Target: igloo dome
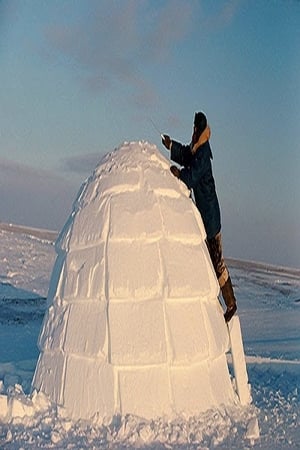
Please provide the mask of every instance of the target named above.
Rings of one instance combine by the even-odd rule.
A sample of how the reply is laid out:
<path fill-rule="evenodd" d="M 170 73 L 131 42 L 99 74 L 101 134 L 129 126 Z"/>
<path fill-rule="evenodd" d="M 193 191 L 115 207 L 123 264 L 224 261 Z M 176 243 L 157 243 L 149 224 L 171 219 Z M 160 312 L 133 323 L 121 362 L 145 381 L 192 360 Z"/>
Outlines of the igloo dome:
<path fill-rule="evenodd" d="M 142 141 L 124 144 L 106 156 L 81 188 L 71 214 L 56 243 L 57 259 L 53 270 L 48 297 L 48 305 L 39 339 L 40 354 L 32 384 L 33 388 L 44 392 L 55 403 L 63 406 L 72 419 L 90 419 L 94 417 L 110 417 L 116 414 L 133 414 L 147 419 L 178 414 L 190 416 L 219 405 L 232 403 L 235 396 L 227 367 L 228 333 L 218 299 L 219 288 L 205 243 L 205 233 L 201 217 L 189 195 L 188 188 L 170 173 L 168 160 L 161 155 L 156 146 Z"/>

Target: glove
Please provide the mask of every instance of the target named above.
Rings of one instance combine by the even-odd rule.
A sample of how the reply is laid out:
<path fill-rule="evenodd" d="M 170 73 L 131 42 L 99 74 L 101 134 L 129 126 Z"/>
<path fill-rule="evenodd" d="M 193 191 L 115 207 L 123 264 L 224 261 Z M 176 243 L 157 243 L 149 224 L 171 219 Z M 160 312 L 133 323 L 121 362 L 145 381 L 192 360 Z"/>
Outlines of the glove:
<path fill-rule="evenodd" d="M 169 150 L 170 150 L 172 141 L 171 140 L 169 136 L 167 135 L 163 135 L 162 142 L 163 145 Z"/>
<path fill-rule="evenodd" d="M 176 166 L 172 166 L 171 165 L 170 170 L 175 177 L 180 178 L 180 171 Z"/>

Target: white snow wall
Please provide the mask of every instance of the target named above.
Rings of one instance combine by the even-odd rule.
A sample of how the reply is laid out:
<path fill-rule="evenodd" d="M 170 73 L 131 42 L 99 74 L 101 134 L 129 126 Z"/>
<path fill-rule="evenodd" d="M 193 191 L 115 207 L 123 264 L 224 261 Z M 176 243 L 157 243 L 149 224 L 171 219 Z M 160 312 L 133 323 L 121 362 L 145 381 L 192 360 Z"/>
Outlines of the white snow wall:
<path fill-rule="evenodd" d="M 48 305 L 39 339 L 40 354 L 32 384 L 33 388 L 44 392 L 56 403 L 65 407 L 68 415 L 74 419 L 104 418 L 117 414 L 133 414 L 146 418 L 179 414 L 190 416 L 218 405 L 231 403 L 235 396 L 230 379 L 225 353 L 228 349 L 228 333 L 217 296 L 219 289 L 205 243 L 205 233 L 200 215 L 189 196 L 189 190 L 169 172 L 169 163 L 154 145 L 144 142 L 126 143 L 106 156 L 81 188 L 72 212 L 56 244 L 57 258 L 53 271 L 48 297 Z"/>

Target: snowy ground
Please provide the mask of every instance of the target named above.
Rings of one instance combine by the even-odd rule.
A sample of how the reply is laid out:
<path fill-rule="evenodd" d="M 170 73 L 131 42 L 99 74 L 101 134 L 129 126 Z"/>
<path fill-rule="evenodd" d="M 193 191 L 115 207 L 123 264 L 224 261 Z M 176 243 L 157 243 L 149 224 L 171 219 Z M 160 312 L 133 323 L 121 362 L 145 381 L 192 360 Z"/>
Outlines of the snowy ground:
<path fill-rule="evenodd" d="M 170 424 L 162 421 L 142 422 L 133 417 L 116 417 L 112 423 L 95 426 L 91 424 L 73 424 L 61 415 L 61 411 L 51 405 L 42 397 L 30 397 L 30 385 L 38 355 L 36 343 L 46 305 L 46 299 L 50 276 L 55 257 L 53 244 L 48 240 L 52 235 L 35 232 L 33 237 L 28 235 L 29 229 L 8 228 L 0 222 L 0 394 L 0 449 L 31 449 L 44 448 L 67 449 L 115 449 L 143 447 L 149 449 L 243 449 L 248 448 L 277 449 L 300 448 L 300 401 L 299 397 L 300 377 L 300 271 L 232 260 L 228 261 L 238 301 L 249 379 L 252 388 L 253 406 L 243 408 L 238 406 L 228 410 L 211 411 L 188 420 L 180 419 Z M 257 416 L 260 429 L 260 439 L 251 440 L 251 425 L 256 424 L 251 419 Z M 1 419 L 1 398 L 9 401 L 9 415 Z M 27 416 L 20 418 L 24 411 L 28 412 Z"/>

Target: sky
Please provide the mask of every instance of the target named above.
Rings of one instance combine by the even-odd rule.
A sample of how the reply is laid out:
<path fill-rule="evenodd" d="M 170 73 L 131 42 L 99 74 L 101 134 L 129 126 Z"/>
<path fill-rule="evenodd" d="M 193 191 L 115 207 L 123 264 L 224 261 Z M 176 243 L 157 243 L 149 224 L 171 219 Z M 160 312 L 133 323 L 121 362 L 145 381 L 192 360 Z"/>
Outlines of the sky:
<path fill-rule="evenodd" d="M 210 141 L 214 157 L 213 169 L 222 215 L 223 248 L 225 256 L 300 268 L 300 125 L 300 0 L 215 0 L 164 0 L 0 0 L 0 221 L 56 230 L 60 230 L 71 212 L 72 204 L 83 181 L 88 177 L 104 155 L 126 141 L 144 140 L 156 144 L 165 156 L 170 156 L 161 145 L 160 131 L 183 143 L 190 143 L 195 111 L 206 112 L 212 133 Z"/>

